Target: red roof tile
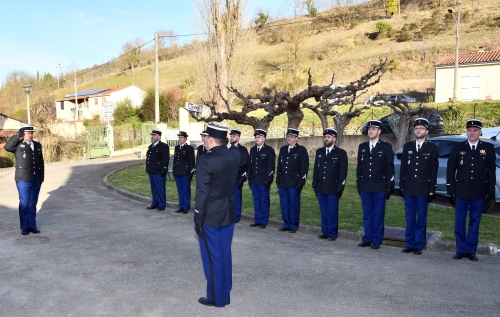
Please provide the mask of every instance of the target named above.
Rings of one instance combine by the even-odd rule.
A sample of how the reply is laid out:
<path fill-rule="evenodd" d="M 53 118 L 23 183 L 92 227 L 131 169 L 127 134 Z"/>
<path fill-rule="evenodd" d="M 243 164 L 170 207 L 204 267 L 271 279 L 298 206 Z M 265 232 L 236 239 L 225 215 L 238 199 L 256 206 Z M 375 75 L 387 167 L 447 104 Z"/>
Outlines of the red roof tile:
<path fill-rule="evenodd" d="M 484 63 L 495 62 L 500 62 L 500 53 L 499 49 L 494 51 L 476 52 L 459 54 L 459 58 L 458 59 L 459 65 L 468 64 Z M 445 56 L 436 63 L 436 67 L 437 66 L 455 65 L 455 54 L 451 54 Z"/>

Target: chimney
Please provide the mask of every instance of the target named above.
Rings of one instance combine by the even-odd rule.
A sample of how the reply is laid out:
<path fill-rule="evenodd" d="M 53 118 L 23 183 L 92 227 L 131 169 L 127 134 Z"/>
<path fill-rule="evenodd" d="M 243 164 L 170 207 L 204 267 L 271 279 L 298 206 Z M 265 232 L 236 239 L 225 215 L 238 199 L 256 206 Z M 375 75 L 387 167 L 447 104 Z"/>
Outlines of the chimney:
<path fill-rule="evenodd" d="M 484 52 L 485 50 L 484 46 L 479 46 L 478 48 L 478 52 Z"/>

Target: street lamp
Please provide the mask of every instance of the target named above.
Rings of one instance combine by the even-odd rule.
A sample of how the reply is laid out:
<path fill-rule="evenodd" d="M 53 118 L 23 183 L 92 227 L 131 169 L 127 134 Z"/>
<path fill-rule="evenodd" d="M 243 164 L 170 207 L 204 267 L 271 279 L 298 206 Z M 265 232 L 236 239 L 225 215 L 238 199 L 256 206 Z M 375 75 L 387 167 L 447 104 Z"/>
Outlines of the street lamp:
<path fill-rule="evenodd" d="M 26 86 L 22 86 L 27 96 L 27 108 L 28 120 L 28 124 L 31 124 L 30 117 L 30 103 L 29 94 L 31 90 L 32 86 L 30 85 L 24 85 Z"/>
<path fill-rule="evenodd" d="M 457 17 L 454 15 L 453 10 L 449 7 L 448 11 L 453 17 L 456 23 L 456 40 L 455 57 L 454 78 L 453 99 L 453 103 L 456 103 L 457 99 L 457 91 L 458 69 L 459 47 L 460 20 L 460 16 L 461 2 L 458 2 L 455 0 L 455 6 L 458 6 L 457 12 Z"/>

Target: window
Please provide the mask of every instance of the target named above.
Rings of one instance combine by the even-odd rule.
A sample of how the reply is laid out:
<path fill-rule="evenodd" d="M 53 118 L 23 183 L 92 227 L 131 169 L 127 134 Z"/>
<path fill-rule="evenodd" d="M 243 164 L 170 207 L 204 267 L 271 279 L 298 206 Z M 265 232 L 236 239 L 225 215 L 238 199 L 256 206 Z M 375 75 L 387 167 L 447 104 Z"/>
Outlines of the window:
<path fill-rule="evenodd" d="M 439 150 L 439 156 L 440 158 L 449 157 L 450 153 L 455 142 L 449 141 L 444 141 L 446 142 L 442 142 L 441 147 Z"/>

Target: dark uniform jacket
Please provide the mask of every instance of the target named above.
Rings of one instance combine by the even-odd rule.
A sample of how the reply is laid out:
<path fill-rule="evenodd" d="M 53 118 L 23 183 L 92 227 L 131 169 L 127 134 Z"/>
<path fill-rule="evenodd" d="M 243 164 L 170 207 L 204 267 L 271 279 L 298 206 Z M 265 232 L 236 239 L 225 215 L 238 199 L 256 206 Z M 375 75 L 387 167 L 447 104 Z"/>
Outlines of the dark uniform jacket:
<path fill-rule="evenodd" d="M 249 183 L 257 185 L 263 185 L 267 182 L 273 183 L 272 182 L 274 178 L 275 160 L 275 152 L 273 148 L 264 144 L 261 149 L 258 153 L 256 145 L 251 148 L 249 155 L 250 160 L 248 166 L 248 170 L 247 174 Z"/>
<path fill-rule="evenodd" d="M 318 193 L 327 195 L 336 194 L 337 191 L 343 191 L 345 186 L 348 169 L 348 160 L 346 151 L 337 147 L 333 147 L 329 154 L 326 156 L 326 146 L 317 150 L 314 165 L 312 187 L 316 189 Z"/>
<path fill-rule="evenodd" d="M 457 198 L 468 199 L 480 199 L 485 198 L 486 194 L 495 195 L 496 171 L 495 161 L 496 157 L 494 146 L 488 142 L 479 141 L 476 148 L 473 152 L 468 141 L 454 143 L 447 164 L 447 190 L 449 194 L 455 194 Z"/>
<path fill-rule="evenodd" d="M 371 153 L 370 152 L 370 141 L 361 143 L 358 148 L 357 169 L 356 179 L 359 190 L 363 192 L 385 192 L 389 188 L 394 188 L 394 166 L 393 162 L 394 158 L 394 153 L 390 143 L 379 140 Z"/>
<path fill-rule="evenodd" d="M 198 162 L 198 159 L 203 155 L 207 153 L 206 146 L 205 148 L 204 144 L 200 144 L 202 145 L 199 145 L 197 149 L 196 162 Z"/>
<path fill-rule="evenodd" d="M 404 145 L 401 157 L 400 176 L 400 188 L 404 190 L 404 194 L 414 196 L 427 196 L 431 193 L 435 193 L 437 184 L 437 176 L 439 164 L 438 157 L 439 157 L 437 145 L 425 140 L 422 144 L 420 149 L 417 153 L 417 146 L 416 141 L 409 142 Z"/>
<path fill-rule="evenodd" d="M 174 156 L 173 171 L 173 175 L 182 176 L 189 176 L 195 167 L 195 163 L 194 148 L 190 145 L 185 142 L 181 149 L 180 145 L 175 145 Z"/>
<path fill-rule="evenodd" d="M 199 159 L 197 172 L 194 222 L 199 225 L 204 226 L 227 226 L 234 222 L 235 213 L 234 198 L 234 186 L 236 179 L 240 158 L 239 152 L 235 149 L 229 149 L 224 145 L 220 145 L 212 148 L 204 155 Z"/>
<path fill-rule="evenodd" d="M 288 153 L 289 145 L 286 145 L 280 148 L 278 160 L 278 164 L 276 174 L 276 182 L 280 187 L 291 188 L 296 187 L 299 185 L 304 185 L 306 182 L 307 174 L 309 166 L 309 159 L 307 151 L 305 147 L 298 144 L 296 144 Z"/>
<path fill-rule="evenodd" d="M 240 163 L 238 171 L 237 180 L 238 182 L 242 181 L 246 181 L 247 177 L 247 173 L 249 160 L 249 153 L 246 147 L 241 145 L 242 144 L 238 144 L 237 147 L 239 151 L 240 155 Z"/>
<path fill-rule="evenodd" d="M 152 174 L 156 173 L 167 174 L 168 172 L 168 167 L 170 156 L 169 150 L 169 146 L 165 143 L 159 141 L 156 146 L 150 145 L 146 154 L 146 172 Z"/>
<path fill-rule="evenodd" d="M 32 151 L 30 146 L 16 135 L 14 135 L 9 139 L 4 147 L 6 151 L 14 153 L 15 159 L 15 180 L 26 181 L 33 181 L 35 174 L 40 182 L 44 182 L 44 163 L 41 143 L 34 141 L 32 141 L 34 145 L 34 151 Z"/>

